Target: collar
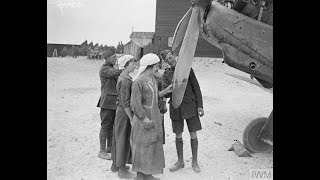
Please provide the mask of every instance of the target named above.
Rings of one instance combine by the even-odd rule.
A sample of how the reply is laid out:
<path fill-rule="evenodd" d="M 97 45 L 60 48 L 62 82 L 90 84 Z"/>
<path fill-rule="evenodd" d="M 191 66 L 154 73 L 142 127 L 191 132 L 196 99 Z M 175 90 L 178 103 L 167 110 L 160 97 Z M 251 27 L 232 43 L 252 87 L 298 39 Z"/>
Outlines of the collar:
<path fill-rule="evenodd" d="M 122 73 L 121 72 L 120 77 L 133 81 L 132 80 L 132 79 L 129 75 L 125 75 Z"/>

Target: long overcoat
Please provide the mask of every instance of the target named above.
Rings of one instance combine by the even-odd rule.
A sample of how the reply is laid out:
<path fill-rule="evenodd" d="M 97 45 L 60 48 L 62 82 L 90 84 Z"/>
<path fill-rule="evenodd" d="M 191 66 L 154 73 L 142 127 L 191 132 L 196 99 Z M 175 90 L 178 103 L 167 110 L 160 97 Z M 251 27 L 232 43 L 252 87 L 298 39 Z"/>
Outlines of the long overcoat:
<path fill-rule="evenodd" d="M 134 112 L 132 129 L 130 138 L 132 147 L 132 170 L 137 172 L 141 172 L 145 174 L 162 174 L 165 166 L 164 154 L 163 147 L 163 137 L 162 120 L 158 104 L 158 85 L 156 79 L 153 77 L 145 77 L 144 75 L 140 75 L 134 82 L 133 80 L 131 99 L 131 107 Z M 147 123 L 143 122 L 146 116 L 151 120 L 153 125 L 150 129 L 146 128 Z"/>

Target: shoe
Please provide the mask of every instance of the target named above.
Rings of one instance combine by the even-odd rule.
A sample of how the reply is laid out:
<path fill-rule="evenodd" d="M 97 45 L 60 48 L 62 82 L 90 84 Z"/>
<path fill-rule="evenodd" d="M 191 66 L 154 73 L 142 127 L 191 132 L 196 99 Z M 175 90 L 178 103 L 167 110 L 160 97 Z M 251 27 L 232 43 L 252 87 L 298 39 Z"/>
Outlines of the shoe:
<path fill-rule="evenodd" d="M 184 162 L 178 162 L 180 161 L 176 162 L 170 169 L 169 167 L 169 171 L 173 172 L 178 170 L 182 168 L 184 168 Z"/>
<path fill-rule="evenodd" d="M 108 155 L 106 150 L 100 150 L 99 154 L 98 155 L 99 158 L 107 160 L 111 160 L 111 157 Z"/>
<path fill-rule="evenodd" d="M 201 171 L 201 170 L 197 162 L 192 162 L 192 167 L 195 172 L 200 173 Z"/>
<path fill-rule="evenodd" d="M 111 167 L 112 168 L 110 168 L 112 172 L 118 172 L 119 171 L 119 167 L 116 167 L 113 163 Z M 128 170 L 131 168 L 129 166 L 125 166 L 125 169 Z"/>
<path fill-rule="evenodd" d="M 122 171 L 118 171 L 118 177 L 121 179 L 133 179 L 135 177 L 134 174 L 131 173 L 126 170 Z"/>

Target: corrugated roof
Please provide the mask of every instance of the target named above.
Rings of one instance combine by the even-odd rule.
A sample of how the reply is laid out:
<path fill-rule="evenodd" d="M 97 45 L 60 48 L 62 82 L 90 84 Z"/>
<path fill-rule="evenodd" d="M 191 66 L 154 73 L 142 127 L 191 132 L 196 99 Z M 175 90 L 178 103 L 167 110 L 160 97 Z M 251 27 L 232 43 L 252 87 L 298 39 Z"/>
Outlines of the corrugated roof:
<path fill-rule="evenodd" d="M 132 38 L 143 39 L 152 39 L 154 35 L 154 32 L 132 32 L 130 36 L 131 40 Z"/>

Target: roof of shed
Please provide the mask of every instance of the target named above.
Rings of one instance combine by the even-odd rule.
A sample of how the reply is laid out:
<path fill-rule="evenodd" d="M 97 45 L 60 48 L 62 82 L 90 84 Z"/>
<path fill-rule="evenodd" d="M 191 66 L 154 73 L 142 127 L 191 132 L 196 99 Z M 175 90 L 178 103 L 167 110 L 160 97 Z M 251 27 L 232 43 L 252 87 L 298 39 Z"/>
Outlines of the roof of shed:
<path fill-rule="evenodd" d="M 138 39 L 152 39 L 154 35 L 154 32 L 132 32 L 130 36 L 131 39 L 135 38 Z"/>

